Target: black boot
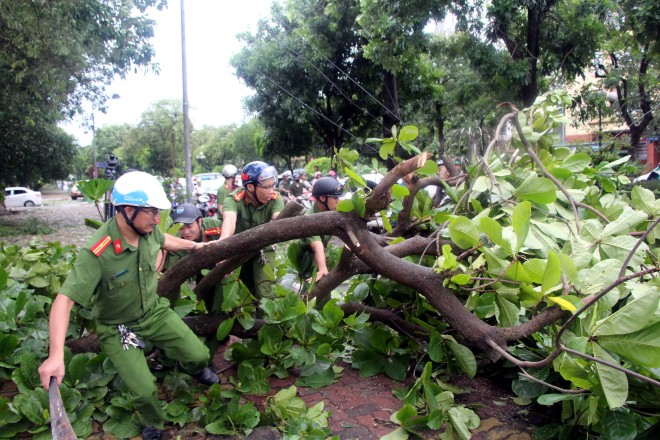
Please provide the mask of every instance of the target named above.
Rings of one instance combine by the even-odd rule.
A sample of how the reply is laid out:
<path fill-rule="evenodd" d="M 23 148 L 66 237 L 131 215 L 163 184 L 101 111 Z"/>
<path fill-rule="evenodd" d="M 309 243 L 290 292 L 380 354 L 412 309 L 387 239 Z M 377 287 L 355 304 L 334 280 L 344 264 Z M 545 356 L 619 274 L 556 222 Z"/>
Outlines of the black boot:
<path fill-rule="evenodd" d="M 209 386 L 221 382 L 218 376 L 210 367 L 205 367 L 199 374 L 195 376 L 195 379 L 202 384 Z"/>
<path fill-rule="evenodd" d="M 142 439 L 145 440 L 160 440 L 162 439 L 163 431 L 160 429 L 156 428 L 152 426 L 146 426 L 142 431 Z"/>

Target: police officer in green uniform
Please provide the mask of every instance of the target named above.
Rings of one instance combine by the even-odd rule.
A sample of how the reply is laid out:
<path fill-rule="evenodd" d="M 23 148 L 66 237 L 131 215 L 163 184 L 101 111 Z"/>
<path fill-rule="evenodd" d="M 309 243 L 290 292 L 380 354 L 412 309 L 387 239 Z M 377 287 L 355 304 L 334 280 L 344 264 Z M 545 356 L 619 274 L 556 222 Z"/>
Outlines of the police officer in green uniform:
<path fill-rule="evenodd" d="M 172 211 L 171 216 L 174 224 L 183 224 L 177 233 L 177 236 L 199 243 L 204 243 L 220 239 L 221 227 L 220 229 L 221 221 L 217 219 L 209 217 L 203 218 L 200 210 L 194 204 L 186 203 L 178 206 Z M 167 252 L 164 259 L 162 271 L 169 269 L 181 259 L 189 254 L 186 250 L 176 252 Z M 180 289 L 171 296 L 167 298 L 173 303 L 180 298 Z M 196 274 L 196 282 L 199 283 L 203 276 L 200 272 Z M 209 304 L 209 311 L 211 308 L 211 304 Z"/>
<path fill-rule="evenodd" d="M 307 282 L 312 283 L 311 276 L 315 265 L 317 269 L 316 276 L 316 282 L 328 274 L 325 252 L 326 248 L 331 236 L 312 236 L 301 239 L 300 243 L 303 251 L 299 265 L 304 277 L 308 277 Z M 321 212 L 331 211 L 335 211 L 339 202 L 339 198 L 343 193 L 343 187 L 334 177 L 322 177 L 315 182 L 312 189 L 312 196 L 315 200 L 313 205 L 304 215 L 310 215 Z"/>
<path fill-rule="evenodd" d="M 283 209 L 284 203 L 279 193 L 274 190 L 277 177 L 277 169 L 261 161 L 256 161 L 247 164 L 243 169 L 241 175 L 243 188 L 233 191 L 223 202 L 223 219 L 221 239 L 226 238 L 275 219 Z M 272 297 L 272 283 L 265 274 L 263 269 L 266 264 L 272 265 L 275 254 L 274 247 L 270 246 L 241 266 L 240 278 L 247 287 L 257 298 Z"/>
<path fill-rule="evenodd" d="M 110 219 L 97 230 L 86 245 L 79 253 L 73 268 L 52 304 L 49 323 L 50 337 L 49 356 L 38 369 L 43 386 L 48 390 L 50 377 L 54 375 L 59 385 L 65 373 L 64 358 L 64 346 L 71 310 L 75 303 L 91 308 L 101 346 L 129 389 L 129 395 L 145 426 L 142 432 L 142 439 L 161 439 L 165 419 L 157 394 L 156 380 L 149 370 L 140 340 L 149 341 L 164 352 L 166 356 L 179 362 L 183 370 L 195 376 L 199 382 L 208 385 L 219 382 L 217 374 L 207 366 L 210 358 L 209 350 L 169 306 L 168 299 L 158 297 L 156 291 L 158 276 L 155 263 L 159 250 L 193 252 L 209 243 L 201 244 L 162 233 L 158 227 L 160 209 L 169 209 L 171 205 L 157 179 L 146 173 L 135 171 L 122 175 L 115 183 L 111 200 L 117 211 L 117 216 Z"/>
<path fill-rule="evenodd" d="M 225 178 L 225 182 L 219 189 L 217 195 L 217 215 L 221 222 L 222 218 L 223 205 L 224 201 L 227 196 L 238 188 L 236 184 L 235 180 L 238 170 L 234 165 L 229 164 L 224 166 L 222 170 L 222 173 Z"/>

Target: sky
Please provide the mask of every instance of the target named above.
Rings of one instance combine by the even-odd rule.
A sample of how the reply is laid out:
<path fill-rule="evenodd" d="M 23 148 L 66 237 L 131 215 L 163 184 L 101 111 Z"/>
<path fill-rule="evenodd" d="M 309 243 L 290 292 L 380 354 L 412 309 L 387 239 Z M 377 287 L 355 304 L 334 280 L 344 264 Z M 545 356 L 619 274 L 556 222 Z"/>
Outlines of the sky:
<path fill-rule="evenodd" d="M 269 16 L 272 0 L 185 0 L 185 12 L 187 83 L 190 121 L 194 127 L 227 125 L 233 123 L 240 124 L 248 119 L 242 108 L 242 100 L 253 93 L 233 74 L 230 58 L 240 50 L 242 44 L 234 37 L 240 32 L 256 30 L 258 20 Z M 94 112 L 95 124 L 97 128 L 109 125 L 127 123 L 135 126 L 139 121 L 141 115 L 153 103 L 162 99 L 182 99 L 181 15 L 180 0 L 169 0 L 167 10 L 151 12 L 150 17 L 156 21 L 155 32 L 152 42 L 156 53 L 154 61 L 160 65 L 160 74 L 141 71 L 129 74 L 126 79 L 114 81 L 107 89 L 109 95 L 117 94 L 120 98 L 108 100 L 106 113 Z M 62 127 L 77 139 L 80 145 L 90 145 L 92 137 L 91 130 L 84 128 L 81 117 Z"/>

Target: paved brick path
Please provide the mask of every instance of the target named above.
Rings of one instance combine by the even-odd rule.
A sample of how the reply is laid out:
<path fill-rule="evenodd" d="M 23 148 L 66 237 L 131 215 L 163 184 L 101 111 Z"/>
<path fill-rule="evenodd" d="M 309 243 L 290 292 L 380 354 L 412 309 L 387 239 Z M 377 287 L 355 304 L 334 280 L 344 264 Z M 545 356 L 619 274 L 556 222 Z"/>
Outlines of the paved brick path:
<path fill-rule="evenodd" d="M 390 416 L 402 406 L 402 402 L 392 395 L 392 390 L 410 385 L 410 379 L 405 383 L 392 380 L 383 374 L 367 378 L 361 378 L 358 371 L 351 369 L 350 365 L 342 364 L 344 371 L 337 383 L 316 390 L 311 388 L 297 387 L 298 394 L 309 407 L 323 400 L 325 410 L 332 413 L 328 424 L 334 435 L 339 436 L 341 440 L 376 440 L 396 429 L 397 425 L 390 421 Z M 507 385 L 499 384 L 491 379 L 480 377 L 472 379 L 462 376 L 456 376 L 454 384 L 471 392 L 456 396 L 457 403 L 462 403 L 474 410 L 481 417 L 481 426 L 472 432 L 474 440 L 531 440 L 533 431 L 538 427 L 550 422 L 550 415 L 538 413 L 526 406 L 517 406 L 512 400 L 514 396 Z M 271 396 L 280 390 L 294 385 L 297 377 L 293 375 L 285 379 L 270 378 Z M 268 396 L 245 396 L 259 408 L 263 411 Z M 435 431 L 422 432 L 424 439 L 438 438 L 439 432 Z M 237 373 L 233 368 L 229 368 L 222 373 L 224 379 Z M 216 355 L 215 363 L 217 369 L 219 360 Z"/>

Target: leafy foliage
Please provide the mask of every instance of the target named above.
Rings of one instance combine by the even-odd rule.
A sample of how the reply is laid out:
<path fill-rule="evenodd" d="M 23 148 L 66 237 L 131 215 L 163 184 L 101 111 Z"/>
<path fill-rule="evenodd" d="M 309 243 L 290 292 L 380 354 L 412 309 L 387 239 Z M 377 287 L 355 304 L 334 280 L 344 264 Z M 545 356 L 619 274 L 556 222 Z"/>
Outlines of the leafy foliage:
<path fill-rule="evenodd" d="M 58 178 L 65 178 L 71 170 L 74 151 L 74 140 L 55 125 L 64 117 L 77 111 L 85 98 L 100 107 L 104 99 L 104 88 L 114 76 L 122 77 L 134 68 L 149 66 L 154 52 L 148 40 L 153 34 L 153 22 L 146 17 L 146 10 L 151 7 L 162 7 L 165 2 L 158 0 L 70 3 L 52 4 L 16 0 L 4 2 L 0 11 L 0 81 L 4 92 L 0 98 L 0 151 L 6 159 L 0 167 L 0 183 L 36 183 Z"/>

